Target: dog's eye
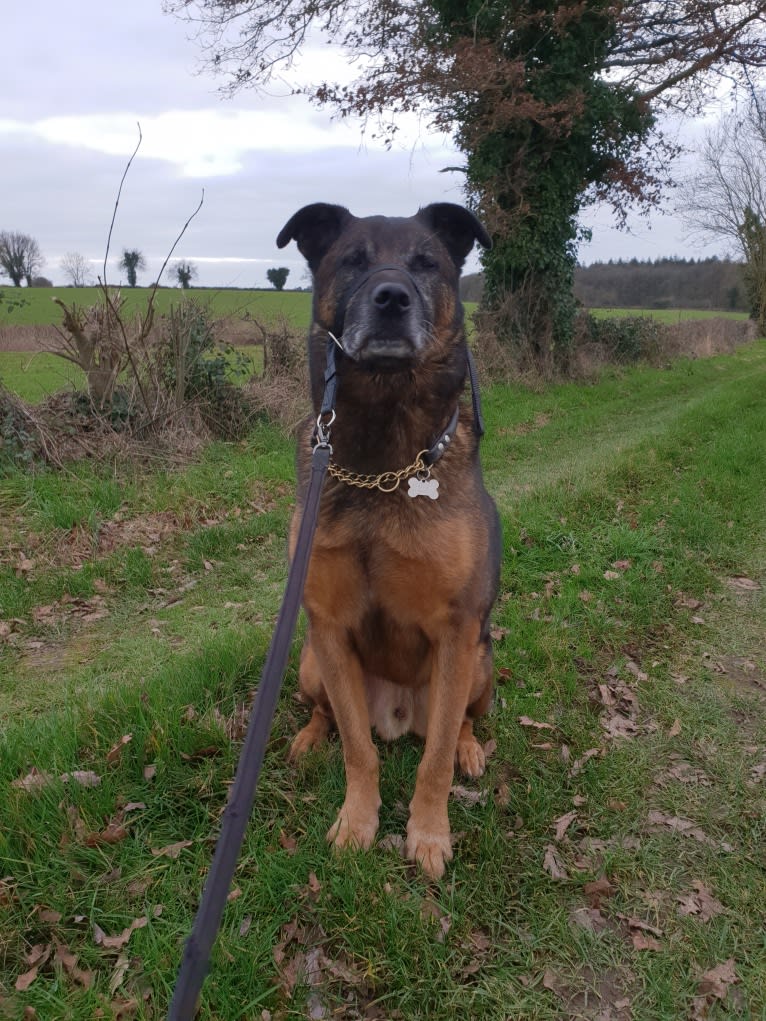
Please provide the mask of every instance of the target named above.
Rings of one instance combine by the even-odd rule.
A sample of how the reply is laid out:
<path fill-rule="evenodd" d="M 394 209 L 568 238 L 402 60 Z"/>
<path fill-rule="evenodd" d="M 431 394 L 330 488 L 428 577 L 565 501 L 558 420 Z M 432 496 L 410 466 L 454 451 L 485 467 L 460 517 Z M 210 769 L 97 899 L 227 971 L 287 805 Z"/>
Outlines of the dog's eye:
<path fill-rule="evenodd" d="M 362 248 L 346 255 L 343 259 L 343 265 L 350 268 L 357 269 L 362 269 L 366 268 L 368 261 L 366 252 Z"/>
<path fill-rule="evenodd" d="M 411 258 L 409 265 L 411 270 L 416 271 L 426 271 L 435 269 L 439 266 L 434 258 L 424 253 L 419 253 Z"/>

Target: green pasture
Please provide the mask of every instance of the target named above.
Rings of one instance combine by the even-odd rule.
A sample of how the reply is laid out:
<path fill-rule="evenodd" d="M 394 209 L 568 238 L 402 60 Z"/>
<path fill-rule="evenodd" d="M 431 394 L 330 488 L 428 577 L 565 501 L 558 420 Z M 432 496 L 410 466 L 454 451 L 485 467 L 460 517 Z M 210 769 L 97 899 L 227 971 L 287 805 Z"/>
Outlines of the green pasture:
<path fill-rule="evenodd" d="M 284 315 L 298 328 L 308 328 L 311 305 L 311 295 L 305 292 L 262 290 L 210 289 L 191 289 L 186 291 L 176 288 L 159 288 L 154 295 L 153 305 L 157 313 L 166 314 L 172 305 L 188 298 L 209 308 L 212 316 L 216 318 L 228 317 L 261 319 L 266 323 Z M 55 296 L 68 304 L 74 303 L 80 307 L 88 307 L 103 301 L 103 292 L 97 287 L 76 288 L 66 287 L 40 288 L 16 288 L 0 287 L 0 325 L 41 325 L 58 324 L 61 319 L 61 310 L 54 300 Z M 136 311 L 145 312 L 152 294 L 152 288 L 138 287 L 134 288 L 125 287 L 120 290 L 126 314 Z"/>
<path fill-rule="evenodd" d="M 737 320 L 746 320 L 748 317 L 747 313 L 721 310 L 681 309 L 613 308 L 595 308 L 590 310 L 593 316 L 600 318 L 651 317 L 669 325 L 687 320 L 717 318 L 721 318 Z"/>
<path fill-rule="evenodd" d="M 381 845 L 369 852 L 332 854 L 324 839 L 344 795 L 343 759 L 337 739 L 290 766 L 285 751 L 308 712 L 295 698 L 300 637 L 296 639 L 252 817 L 198 1012 L 197 1021 L 282 1021 L 305 1017 L 397 1021 L 716 1020 L 766 1018 L 766 644 L 766 460 L 763 455 L 766 340 L 724 357 L 680 361 L 668 368 L 628 367 L 588 385 L 564 384 L 533 391 L 512 384 L 485 387 L 484 470 L 505 530 L 502 584 L 493 620 L 498 695 L 477 733 L 489 752 L 488 773 L 477 782 L 458 777 L 449 808 L 456 855 L 443 882 L 430 883 L 398 854 L 422 746 L 409 738 L 381 748 Z M 150 464 L 77 464 L 64 471 L 14 472 L 0 483 L 0 1017 L 46 1021 L 163 1017 L 209 864 L 242 738 L 242 716 L 257 686 L 285 581 L 285 546 L 292 503 L 294 442 L 265 423 L 241 443 L 215 443 L 183 471 Z"/>

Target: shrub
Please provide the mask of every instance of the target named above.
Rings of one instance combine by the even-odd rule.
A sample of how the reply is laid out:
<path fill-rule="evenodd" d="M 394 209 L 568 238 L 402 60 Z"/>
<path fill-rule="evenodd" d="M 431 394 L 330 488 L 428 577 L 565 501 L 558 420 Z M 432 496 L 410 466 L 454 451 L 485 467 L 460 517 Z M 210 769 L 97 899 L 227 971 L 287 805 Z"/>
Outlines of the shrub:
<path fill-rule="evenodd" d="M 619 363 L 627 363 L 642 360 L 654 361 L 662 354 L 667 342 L 668 327 L 650 316 L 610 318 L 596 318 L 587 314 L 587 332 L 590 342 L 600 345 L 603 349 L 607 360 Z"/>

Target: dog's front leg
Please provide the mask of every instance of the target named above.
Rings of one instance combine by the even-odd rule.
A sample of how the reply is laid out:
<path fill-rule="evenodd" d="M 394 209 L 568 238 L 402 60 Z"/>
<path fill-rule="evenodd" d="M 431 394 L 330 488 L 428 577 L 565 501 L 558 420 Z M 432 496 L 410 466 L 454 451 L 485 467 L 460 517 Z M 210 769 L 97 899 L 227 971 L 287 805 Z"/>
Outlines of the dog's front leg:
<path fill-rule="evenodd" d="M 347 786 L 345 799 L 335 822 L 328 832 L 327 838 L 337 849 L 350 845 L 366 849 L 372 847 L 378 828 L 378 813 L 380 806 L 378 752 L 373 742 L 361 664 L 351 647 L 345 629 L 325 622 L 312 628 L 312 646 L 322 674 L 342 743 Z"/>
<path fill-rule="evenodd" d="M 430 878 L 441 878 L 445 870 L 445 864 L 452 856 L 447 806 L 457 745 L 466 710 L 473 676 L 479 630 L 478 622 L 465 621 L 444 629 L 445 635 L 437 644 L 430 681 L 428 718 L 424 753 L 418 769 L 414 794 L 410 804 L 410 817 L 407 828 L 406 856 L 420 864 Z"/>

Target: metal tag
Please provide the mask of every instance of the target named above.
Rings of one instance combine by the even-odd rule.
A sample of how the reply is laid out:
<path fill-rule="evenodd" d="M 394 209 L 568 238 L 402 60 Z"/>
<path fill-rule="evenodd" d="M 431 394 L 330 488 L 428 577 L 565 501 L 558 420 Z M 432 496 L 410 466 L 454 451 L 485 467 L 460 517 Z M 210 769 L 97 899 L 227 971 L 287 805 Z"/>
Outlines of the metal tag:
<path fill-rule="evenodd" d="M 411 477 L 408 481 L 408 496 L 412 498 L 420 496 L 425 496 L 433 500 L 438 499 L 438 493 L 439 483 L 437 479 L 429 478 L 422 480 L 416 477 Z"/>

